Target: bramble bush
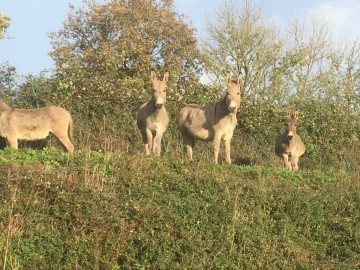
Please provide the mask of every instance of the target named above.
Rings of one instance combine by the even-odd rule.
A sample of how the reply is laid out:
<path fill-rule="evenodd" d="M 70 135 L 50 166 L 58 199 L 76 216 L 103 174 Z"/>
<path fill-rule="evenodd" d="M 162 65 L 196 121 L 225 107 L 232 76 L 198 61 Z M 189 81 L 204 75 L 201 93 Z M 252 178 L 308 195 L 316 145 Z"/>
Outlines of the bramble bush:
<path fill-rule="evenodd" d="M 258 100 L 254 101 L 243 97 L 238 114 L 238 125 L 235 130 L 232 145 L 232 159 L 237 164 L 251 165 L 281 166 L 281 160 L 275 156 L 274 147 L 276 138 L 284 131 L 283 120 L 288 110 L 299 111 L 299 118 L 298 132 L 304 142 L 307 149 L 305 154 L 300 160 L 300 166 L 306 169 L 346 170 L 352 172 L 357 172 L 359 161 L 358 152 L 360 128 L 359 113 L 354 109 L 343 103 L 324 99 L 313 99 L 303 103 L 290 102 L 285 106 Z M 72 113 L 75 126 L 75 142 L 77 149 L 83 149 L 104 150 L 126 152 L 132 154 L 143 152 L 142 142 L 136 123 L 137 112 L 140 105 L 150 99 L 151 95 L 149 90 L 143 88 L 145 83 L 141 80 L 130 80 L 127 84 L 125 80 L 122 85 L 114 86 L 108 90 L 114 92 L 111 97 L 105 95 L 100 103 L 93 101 L 92 97 L 72 98 L 71 106 L 66 106 Z M 189 103 L 207 104 L 221 100 L 223 93 L 221 89 L 195 83 L 183 86 L 182 91 L 169 85 L 166 108 L 170 115 L 170 124 L 163 141 L 164 155 L 180 159 L 184 156 L 181 136 L 177 129 L 176 118 L 179 111 L 184 104 Z M 212 161 L 212 144 L 203 142 L 198 142 L 194 151 L 194 158 Z M 50 141 L 46 140 L 35 145 L 40 149 L 47 145 L 56 145 L 61 148 L 56 139 L 51 137 Z M 44 100 L 51 100 L 55 96 L 49 91 L 44 93 L 39 91 Z M 24 147 L 32 144 L 21 142 Z M 180 91 L 184 94 L 180 96 L 175 94 Z M 29 94 L 28 100 L 33 100 Z M 1 146 L 5 146 L 4 139 Z"/>
<path fill-rule="evenodd" d="M 91 268 L 112 269 L 209 269 L 213 268 L 250 269 L 354 269 L 359 265 L 359 224 L 360 212 L 357 206 L 360 202 L 358 177 L 352 177 L 342 172 L 308 170 L 295 173 L 283 169 L 260 166 L 212 165 L 201 161 L 189 163 L 177 159 L 150 157 L 109 152 L 79 151 L 70 156 L 55 149 L 37 150 L 7 150 L 1 151 L 0 170 L 0 198 L 3 204 L 0 210 L 0 262 L 4 269 L 23 268 L 32 269 L 70 269 L 87 269 Z"/>

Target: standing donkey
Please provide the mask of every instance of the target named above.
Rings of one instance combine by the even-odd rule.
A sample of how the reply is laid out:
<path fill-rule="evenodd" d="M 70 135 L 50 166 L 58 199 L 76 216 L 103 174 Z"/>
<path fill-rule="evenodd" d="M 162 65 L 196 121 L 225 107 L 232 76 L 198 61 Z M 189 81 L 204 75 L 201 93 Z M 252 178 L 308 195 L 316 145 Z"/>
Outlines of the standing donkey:
<path fill-rule="evenodd" d="M 239 75 L 236 81 L 232 81 L 228 73 L 226 78 L 227 86 L 226 95 L 218 102 L 204 107 L 194 104 L 187 105 L 181 109 L 177 121 L 178 126 L 183 138 L 187 153 L 186 154 L 188 160 L 192 160 L 192 154 L 196 139 L 207 141 L 213 141 L 214 145 L 214 161 L 216 165 L 218 162 L 218 157 L 221 139 L 225 140 L 226 162 L 231 164 L 230 151 L 231 140 L 233 135 L 233 132 L 237 124 L 237 120 L 236 113 L 239 108 L 241 99 L 240 89 L 241 87 L 241 76 Z"/>
<path fill-rule="evenodd" d="M 70 112 L 60 107 L 52 105 L 35 109 L 24 109 L 12 108 L 0 100 L 0 136 L 5 138 L 8 147 L 18 149 L 18 140 L 32 141 L 46 138 L 51 133 L 56 136 L 63 145 L 66 150 L 70 153 L 74 153 L 73 134 L 73 121 Z"/>
<path fill-rule="evenodd" d="M 298 118 L 298 113 L 296 112 L 294 113 L 289 113 L 285 119 L 285 127 L 286 127 L 285 131 L 277 140 L 275 147 L 275 151 L 276 155 L 283 159 L 285 168 L 286 168 L 292 171 L 298 171 L 298 163 L 299 157 L 305 153 L 305 146 L 301 139 L 296 131 Z"/>
<path fill-rule="evenodd" d="M 163 134 L 166 130 L 169 122 L 169 117 L 167 112 L 165 108 L 166 96 L 166 83 L 168 80 L 169 74 L 167 71 L 164 75 L 162 80 L 157 79 L 156 73 L 153 70 L 151 73 L 152 91 L 153 89 L 151 100 L 141 106 L 138 113 L 137 124 L 141 132 L 142 137 L 145 148 L 145 154 L 149 155 L 152 150 L 155 155 L 160 156 L 161 148 L 161 142 Z"/>

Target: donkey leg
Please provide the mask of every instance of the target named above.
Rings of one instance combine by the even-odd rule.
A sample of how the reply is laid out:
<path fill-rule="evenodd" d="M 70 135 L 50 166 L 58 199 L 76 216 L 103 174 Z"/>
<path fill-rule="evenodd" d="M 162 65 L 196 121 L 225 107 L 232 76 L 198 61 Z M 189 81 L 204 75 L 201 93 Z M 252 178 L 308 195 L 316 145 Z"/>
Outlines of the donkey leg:
<path fill-rule="evenodd" d="M 18 149 L 18 141 L 16 137 L 7 137 L 6 140 L 7 146 L 10 148 Z"/>
<path fill-rule="evenodd" d="M 163 134 L 162 132 L 157 132 L 155 137 L 154 138 L 153 148 L 153 152 L 156 156 L 160 156 L 161 152 L 161 142 Z"/>
<path fill-rule="evenodd" d="M 183 141 L 185 145 L 186 151 L 186 157 L 188 161 L 192 161 L 193 157 L 192 159 L 193 153 L 193 149 L 195 145 L 195 140 L 192 136 L 185 134 L 183 134 Z"/>
<path fill-rule="evenodd" d="M 186 157 L 188 161 L 192 161 L 193 159 L 193 149 L 191 145 L 187 144 L 186 145 Z"/>
<path fill-rule="evenodd" d="M 69 154 L 70 152 L 70 154 L 74 152 L 74 146 L 72 142 L 70 141 L 69 137 L 65 135 L 61 136 L 57 136 L 56 134 L 57 137 L 66 149 Z"/>
<path fill-rule="evenodd" d="M 289 158 L 288 154 L 282 154 L 285 168 L 290 169 L 288 170 L 292 170 L 292 167 L 290 161 L 289 163 Z"/>
<path fill-rule="evenodd" d="M 150 151 L 152 150 L 153 146 L 153 135 L 151 130 L 147 129 L 146 130 L 146 138 L 145 149 L 145 153 L 146 155 L 150 155 Z"/>
<path fill-rule="evenodd" d="M 299 167 L 298 168 L 298 163 L 299 157 L 295 156 L 292 156 L 291 159 L 291 163 L 292 171 L 298 171 Z"/>
<path fill-rule="evenodd" d="M 225 145 L 226 162 L 229 164 L 231 164 L 231 141 L 233 134 L 232 132 L 231 134 L 228 134 L 224 137 Z"/>
<path fill-rule="evenodd" d="M 144 144 L 145 154 L 148 155 L 149 151 L 147 136 L 146 131 L 143 131 L 142 129 L 141 133 L 143 144 Z"/>
<path fill-rule="evenodd" d="M 216 134 L 214 138 L 214 163 L 217 164 L 218 164 L 218 157 L 220 149 L 221 136 L 220 136 Z"/>

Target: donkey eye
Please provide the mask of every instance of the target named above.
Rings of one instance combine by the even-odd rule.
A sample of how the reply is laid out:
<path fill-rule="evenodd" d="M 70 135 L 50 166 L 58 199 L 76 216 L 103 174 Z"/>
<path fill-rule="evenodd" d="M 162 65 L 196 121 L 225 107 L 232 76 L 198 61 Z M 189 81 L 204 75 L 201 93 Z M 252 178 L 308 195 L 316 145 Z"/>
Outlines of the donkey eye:
<path fill-rule="evenodd" d="M 240 95 L 240 92 L 238 92 L 237 95 Z"/>

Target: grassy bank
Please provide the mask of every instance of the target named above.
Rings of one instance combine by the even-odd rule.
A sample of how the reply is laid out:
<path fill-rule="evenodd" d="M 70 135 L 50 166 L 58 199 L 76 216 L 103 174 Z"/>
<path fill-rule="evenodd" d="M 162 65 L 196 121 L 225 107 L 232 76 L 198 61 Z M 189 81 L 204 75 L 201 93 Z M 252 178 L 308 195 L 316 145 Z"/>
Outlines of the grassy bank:
<path fill-rule="evenodd" d="M 7 149 L 0 152 L 0 258 L 2 269 L 355 269 L 360 266 L 360 209 L 359 177 L 338 172 L 306 171 L 291 173 L 279 168 L 253 166 L 221 165 L 215 166 L 204 161 L 188 163 L 178 159 L 149 157 L 105 152 L 77 151 L 72 157 L 53 149 L 38 151 L 24 149 L 17 151 Z"/>

